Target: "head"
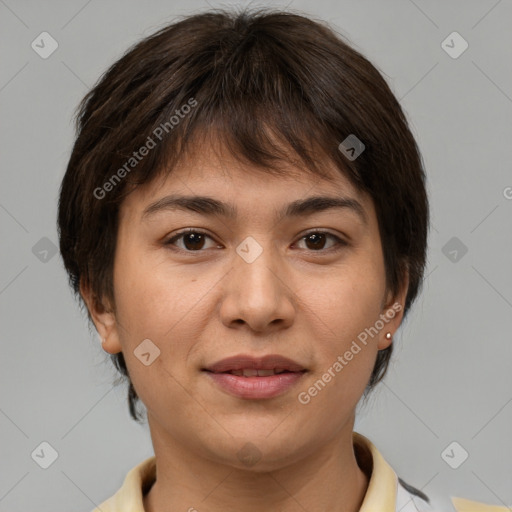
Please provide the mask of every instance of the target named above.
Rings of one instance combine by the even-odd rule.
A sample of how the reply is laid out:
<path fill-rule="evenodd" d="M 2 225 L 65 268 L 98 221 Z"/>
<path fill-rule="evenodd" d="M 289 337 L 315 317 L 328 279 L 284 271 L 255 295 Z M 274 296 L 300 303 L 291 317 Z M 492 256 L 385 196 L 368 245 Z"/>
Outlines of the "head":
<path fill-rule="evenodd" d="M 425 265 L 428 222 L 428 205 L 422 159 L 401 107 L 376 67 L 324 24 L 292 13 L 265 11 L 235 13 L 214 11 L 185 18 L 136 44 L 105 73 L 81 103 L 77 119 L 77 136 L 61 187 L 58 218 L 61 253 L 75 293 L 82 301 L 117 369 L 127 381 L 130 412 L 135 419 L 141 418 L 135 403 L 141 397 L 153 422 L 184 442 L 203 440 L 203 447 L 226 444 L 220 423 L 230 435 L 247 435 L 257 424 L 270 432 L 283 408 L 297 407 L 294 447 L 308 445 L 308 434 L 298 427 L 301 414 L 312 428 L 331 436 L 343 421 L 349 421 L 361 396 L 368 394 L 386 373 L 394 344 L 385 334 L 396 332 L 420 290 Z M 301 364 L 305 371 L 297 388 L 269 400 L 242 400 L 248 414 L 240 415 L 239 400 L 212 387 L 205 370 L 219 359 L 239 354 L 281 354 Z M 327 372 L 332 376 L 321 390 L 307 392 Z M 353 354 L 340 371 L 332 365 L 348 351 Z M 148 366 L 141 361 L 140 351 L 150 354 Z M 183 413 L 195 409 L 200 422 Z"/>

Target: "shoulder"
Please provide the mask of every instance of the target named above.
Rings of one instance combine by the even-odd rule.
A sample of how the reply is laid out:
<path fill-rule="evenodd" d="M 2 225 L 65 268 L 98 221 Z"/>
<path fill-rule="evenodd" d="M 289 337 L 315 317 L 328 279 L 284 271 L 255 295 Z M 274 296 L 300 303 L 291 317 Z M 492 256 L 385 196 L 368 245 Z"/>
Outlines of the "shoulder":
<path fill-rule="evenodd" d="M 396 507 L 396 511 L 405 512 L 446 512 L 435 508 L 431 505 L 428 497 L 422 492 L 406 483 L 402 479 L 398 478 L 397 496 Z M 451 499 L 453 507 L 450 511 L 454 510 L 457 512 L 510 512 L 510 508 L 502 506 L 495 506 L 462 498 L 452 497 Z"/>
<path fill-rule="evenodd" d="M 501 506 L 491 505 L 462 498 L 452 497 L 451 500 L 456 511 L 459 512 L 510 512 L 511 508 L 505 506 Z"/>
<path fill-rule="evenodd" d="M 156 479 L 156 457 L 152 456 L 143 461 L 133 468 L 128 472 L 120 489 L 112 496 L 91 512 L 144 512 L 143 499 L 145 492 L 149 489 Z"/>
<path fill-rule="evenodd" d="M 428 496 L 399 477 L 372 442 L 361 434 L 353 431 L 353 441 L 356 458 L 359 466 L 369 477 L 369 485 L 360 512 L 374 512 L 378 510 L 382 512 L 506 512 L 512 512 L 512 508 L 501 506 L 490 505 L 457 497 L 450 497 L 452 504 L 449 508 L 440 509 L 435 507 Z"/>

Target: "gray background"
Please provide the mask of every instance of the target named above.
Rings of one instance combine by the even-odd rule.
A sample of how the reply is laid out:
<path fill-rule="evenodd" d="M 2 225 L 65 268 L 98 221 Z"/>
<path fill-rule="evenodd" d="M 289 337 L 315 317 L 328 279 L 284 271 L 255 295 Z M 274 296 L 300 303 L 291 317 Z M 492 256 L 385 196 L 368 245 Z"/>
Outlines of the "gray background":
<path fill-rule="evenodd" d="M 328 21 L 341 32 L 383 72 L 406 111 L 422 151 L 427 171 L 433 223 L 424 291 L 395 340 L 397 349 L 388 377 L 361 411 L 355 428 L 376 444 L 400 477 L 426 492 L 438 507 L 452 511 L 449 496 L 461 496 L 490 503 L 512 506 L 512 336 L 512 175 L 511 171 L 512 109 L 511 30 L 512 4 L 511 0 L 459 1 L 338 1 L 318 0 L 271 4 L 300 10 Z M 52 243 L 57 245 L 56 214 L 58 191 L 73 141 L 72 114 L 80 99 L 125 48 L 181 15 L 231 3 L 159 1 L 31 1 L 0 0 L 1 75 L 0 82 L 2 186 L 0 192 L 0 219 L 2 234 L 2 257 L 0 269 L 1 344 L 0 449 L 0 511 L 87 511 L 117 491 L 127 471 L 152 453 L 148 429 L 129 420 L 124 387 L 112 388 L 114 374 L 95 334 L 90 333 L 68 287 L 59 255 L 51 252 Z M 48 59 L 42 59 L 30 46 L 42 31 L 48 31 L 60 46 Z M 455 60 L 446 53 L 440 43 L 455 30 L 470 44 L 467 50 Z M 45 440 L 59 453 L 56 461 L 44 471 L 30 455 Z M 454 440 L 462 446 L 448 452 L 453 465 L 466 450 L 470 457 L 455 470 L 440 455 Z M 462 244 L 469 250 L 462 256 Z"/>

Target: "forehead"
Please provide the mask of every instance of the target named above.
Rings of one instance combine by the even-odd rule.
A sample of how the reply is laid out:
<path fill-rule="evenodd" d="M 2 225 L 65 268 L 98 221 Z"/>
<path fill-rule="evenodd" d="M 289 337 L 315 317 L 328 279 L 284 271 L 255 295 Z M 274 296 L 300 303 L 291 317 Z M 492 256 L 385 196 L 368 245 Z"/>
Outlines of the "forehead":
<path fill-rule="evenodd" d="M 279 172 L 256 166 L 257 165 L 242 161 L 225 150 L 206 146 L 191 153 L 187 153 L 171 170 L 164 169 L 148 183 L 138 186 L 124 201 L 123 206 L 140 208 L 159 197 L 175 192 L 190 195 L 212 195 L 242 204 L 247 201 L 257 199 L 260 205 L 268 201 L 276 201 L 283 202 L 305 196 L 326 194 L 353 198 L 365 203 L 372 203 L 371 198 L 357 188 L 343 172 L 327 159 L 317 162 L 326 176 L 321 176 L 300 165 L 284 160 L 272 162 Z"/>

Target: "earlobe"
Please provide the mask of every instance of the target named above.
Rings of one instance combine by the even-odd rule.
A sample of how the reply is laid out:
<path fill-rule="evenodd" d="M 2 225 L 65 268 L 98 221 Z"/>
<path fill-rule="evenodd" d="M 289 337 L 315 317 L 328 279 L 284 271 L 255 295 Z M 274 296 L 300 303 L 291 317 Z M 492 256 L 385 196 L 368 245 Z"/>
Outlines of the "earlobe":
<path fill-rule="evenodd" d="M 406 272 L 403 284 L 399 292 L 394 295 L 388 294 L 385 301 L 385 305 L 382 311 L 381 318 L 385 318 L 387 320 L 386 325 L 380 334 L 378 342 L 378 349 L 383 350 L 389 347 L 393 340 L 393 336 L 401 324 L 403 318 L 405 301 L 407 296 L 409 281 L 408 273 Z"/>
<path fill-rule="evenodd" d="M 115 339 L 107 338 L 102 338 L 102 347 L 107 353 L 114 354 L 118 353 L 122 351 L 121 348 L 120 344 L 116 335 Z"/>
<path fill-rule="evenodd" d="M 378 350 L 383 350 L 388 348 L 392 343 L 392 333 L 388 331 L 388 333 L 387 331 L 383 337 L 382 335 L 380 339 L 379 337 L 378 346 Z"/>
<path fill-rule="evenodd" d="M 102 301 L 98 300 L 94 295 L 90 287 L 81 279 L 80 288 L 80 292 L 82 297 L 85 302 L 96 329 L 102 341 L 102 346 L 105 351 L 111 354 L 120 353 L 122 349 L 119 339 L 117 324 L 114 312 L 111 307 L 105 307 Z"/>

